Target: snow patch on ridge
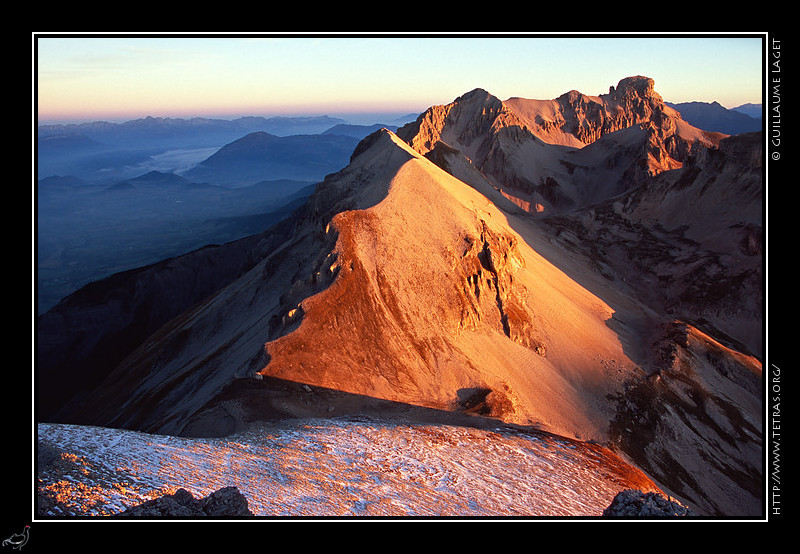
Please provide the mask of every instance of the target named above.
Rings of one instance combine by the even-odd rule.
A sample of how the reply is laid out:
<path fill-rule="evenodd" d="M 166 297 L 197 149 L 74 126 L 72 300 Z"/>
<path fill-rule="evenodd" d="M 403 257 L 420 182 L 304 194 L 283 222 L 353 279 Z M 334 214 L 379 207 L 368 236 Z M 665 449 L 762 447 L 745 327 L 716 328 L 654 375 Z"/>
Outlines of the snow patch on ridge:
<path fill-rule="evenodd" d="M 40 468 L 40 489 L 62 501 L 43 516 L 85 515 L 94 516 L 112 515 L 139 503 L 184 488 L 196 496 L 205 496 L 224 486 L 238 486 L 255 516 L 598 516 L 620 490 L 642 486 L 613 468 L 599 451 L 581 443 L 507 429 L 485 430 L 453 426 L 411 425 L 361 418 L 332 420 L 298 420 L 275 427 L 256 426 L 243 433 L 222 439 L 190 439 L 103 428 L 54 424 L 38 424 L 39 442 L 62 452 L 76 463 L 75 470 L 57 476 Z"/>

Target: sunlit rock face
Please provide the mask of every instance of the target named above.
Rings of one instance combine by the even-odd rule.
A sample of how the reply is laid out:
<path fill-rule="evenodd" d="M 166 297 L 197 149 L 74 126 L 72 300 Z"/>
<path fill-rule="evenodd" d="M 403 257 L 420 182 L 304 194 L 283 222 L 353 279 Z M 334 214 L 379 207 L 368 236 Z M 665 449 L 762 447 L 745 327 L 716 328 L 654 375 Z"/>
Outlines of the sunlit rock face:
<path fill-rule="evenodd" d="M 505 215 L 481 195 L 411 150 L 412 156 L 399 167 L 385 187 L 386 197 L 370 208 L 340 212 L 333 217 L 327 231 L 337 239 L 320 269 L 305 279 L 309 283 L 315 275 L 336 273 L 330 286 L 295 305 L 286 304 L 292 314 L 302 312 L 302 319 L 287 333 L 265 345 L 267 364 L 258 373 L 265 377 L 297 380 L 322 387 L 446 410 L 457 409 L 466 390 L 484 390 L 483 413 L 519 423 L 537 422 L 575 433 L 599 431 L 587 418 L 554 419 L 558 397 L 549 401 L 546 418 L 525 383 L 553 363 L 548 357 L 548 333 L 568 312 L 537 322 L 537 311 L 555 312 L 550 303 L 567 301 L 562 297 L 578 286 L 559 276 L 549 296 L 537 297 L 536 275 L 544 262 L 525 246 L 527 242 L 505 222 Z M 602 327 L 607 313 L 599 300 L 587 296 L 585 300 L 596 313 L 588 315 L 573 311 L 573 326 L 585 320 L 584 333 Z M 565 382 L 560 375 L 556 385 L 573 402 L 579 401 L 581 385 Z M 372 148 L 408 149 L 397 138 L 387 133 Z M 608 350 L 620 349 L 613 335 L 603 331 L 592 339 L 608 342 Z M 481 354 L 477 346 L 488 340 L 493 348 Z M 512 355 L 521 360 L 511 367 L 503 360 Z M 528 359 L 535 369 L 523 370 Z"/>
<path fill-rule="evenodd" d="M 548 213 L 572 210 L 596 199 L 591 190 L 610 180 L 620 183 L 617 193 L 639 184 L 644 179 L 665 171 L 682 167 L 691 157 L 706 148 L 715 147 L 724 135 L 696 129 L 681 119 L 680 114 L 664 103 L 651 77 L 635 76 L 623 79 L 606 94 L 590 96 L 574 90 L 551 100 L 536 100 L 516 97 L 501 101 L 483 89 L 476 89 L 447 104 L 431 107 L 414 122 L 399 129 L 397 134 L 423 155 L 433 150 L 437 143 L 444 143 L 462 152 L 500 189 L 518 202 L 533 205 L 534 211 Z M 618 155 L 612 158 L 609 151 L 599 156 L 578 154 L 578 150 L 602 140 L 593 152 L 617 149 Z M 623 156 L 614 133 L 635 128 L 639 133 L 628 133 L 628 145 Z M 616 168 L 612 179 L 598 174 L 599 165 Z M 586 181 L 576 178 L 586 166 L 592 167 Z"/>

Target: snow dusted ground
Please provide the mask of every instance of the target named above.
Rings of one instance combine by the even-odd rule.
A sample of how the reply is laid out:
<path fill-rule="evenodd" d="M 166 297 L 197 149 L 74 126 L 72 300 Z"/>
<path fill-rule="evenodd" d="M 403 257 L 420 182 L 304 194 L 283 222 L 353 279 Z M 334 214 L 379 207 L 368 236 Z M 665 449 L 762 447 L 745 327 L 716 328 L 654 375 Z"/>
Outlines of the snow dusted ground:
<path fill-rule="evenodd" d="M 489 430 L 455 426 L 410 424 L 359 418 L 333 420 L 300 420 L 273 426 L 256 426 L 241 434 L 220 439 L 190 439 L 103 428 L 48 424 L 38 424 L 39 445 L 49 445 L 61 452 L 61 472 L 53 472 L 49 463 L 39 475 L 39 486 L 58 498 L 61 509 L 52 509 L 48 515 L 106 516 L 182 487 L 199 499 L 224 486 L 237 486 L 248 500 L 250 509 L 256 516 L 438 516 L 442 517 L 487 516 L 598 516 L 620 490 L 638 485 L 618 459 L 596 446 L 503 428 Z"/>

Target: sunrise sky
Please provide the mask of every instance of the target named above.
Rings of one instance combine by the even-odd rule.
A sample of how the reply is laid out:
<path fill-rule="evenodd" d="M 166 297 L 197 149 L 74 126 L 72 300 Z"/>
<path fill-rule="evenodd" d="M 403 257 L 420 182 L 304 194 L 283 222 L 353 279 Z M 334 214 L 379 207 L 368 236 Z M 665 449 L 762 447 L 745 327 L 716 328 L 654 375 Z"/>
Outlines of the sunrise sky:
<path fill-rule="evenodd" d="M 727 107 L 763 102 L 762 35 L 568 37 L 482 34 L 474 37 L 409 35 L 322 35 L 303 37 L 289 33 L 258 36 L 208 35 L 197 37 L 183 34 L 122 36 L 33 34 L 34 115 L 40 123 L 97 120 L 115 121 L 145 117 L 237 117 L 243 115 L 338 115 L 365 112 L 409 113 L 421 111 L 432 105 L 446 103 L 479 86 L 502 100 L 512 96 L 547 100 L 573 89 L 589 95 L 604 94 L 622 78 L 636 74 L 654 78 L 656 91 L 668 102 L 715 101 Z"/>

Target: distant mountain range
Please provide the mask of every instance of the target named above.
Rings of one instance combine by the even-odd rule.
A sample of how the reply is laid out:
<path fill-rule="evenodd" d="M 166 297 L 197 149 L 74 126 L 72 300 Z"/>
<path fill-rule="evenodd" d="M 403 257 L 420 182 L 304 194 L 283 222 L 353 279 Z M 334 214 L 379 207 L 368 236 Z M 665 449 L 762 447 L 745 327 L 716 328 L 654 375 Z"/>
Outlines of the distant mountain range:
<path fill-rule="evenodd" d="M 385 128 L 391 131 L 396 131 L 399 125 L 386 125 L 378 123 L 379 124 L 367 125 L 339 124 L 325 130 L 323 134 L 327 134 L 351 136 L 361 139 L 365 138 L 368 135 L 382 128 Z"/>
<path fill-rule="evenodd" d="M 129 147 L 142 141 L 171 144 L 179 143 L 185 146 L 201 146 L 229 142 L 254 131 L 262 131 L 281 136 L 301 134 L 318 134 L 338 124 L 346 124 L 345 120 L 328 116 L 272 117 L 247 116 L 234 119 L 223 119 L 198 117 L 190 118 L 149 117 L 116 123 L 102 121 L 73 124 L 55 124 L 39 125 L 37 129 L 39 138 L 70 135 L 80 135 L 98 142 L 115 145 L 120 144 Z"/>
<path fill-rule="evenodd" d="M 751 103 L 747 103 L 735 107 L 730 109 L 747 115 L 756 119 L 763 119 L 763 108 L 762 104 Z"/>
<path fill-rule="evenodd" d="M 303 202 L 313 190 L 313 183 L 293 180 L 271 180 L 237 188 L 197 183 L 175 174 L 152 171 L 136 177 L 103 185 L 96 185 L 75 177 L 49 177 L 39 181 L 36 192 L 37 208 L 36 226 L 37 304 L 39 313 L 49 309 L 62 298 L 89 283 L 118 272 L 153 263 L 209 245 L 227 242 L 260 232 L 286 217 Z"/>
<path fill-rule="evenodd" d="M 252 184 L 267 179 L 287 179 L 311 181 L 322 180 L 326 174 L 336 172 L 348 163 L 350 155 L 360 139 L 354 136 L 324 133 L 281 137 L 262 131 L 250 133 L 222 147 L 209 157 L 183 173 L 183 176 L 197 182 L 213 183 L 228 186 L 239 186 Z"/>
<path fill-rule="evenodd" d="M 333 171 L 347 162 L 349 151 L 344 157 L 335 159 L 317 149 L 315 143 L 330 145 L 339 142 L 349 144 L 346 139 L 336 139 L 332 136 L 361 139 L 374 129 L 376 125 L 352 125 L 341 119 L 327 116 L 291 117 L 266 117 L 249 116 L 231 120 L 206 118 L 163 118 L 149 117 L 118 123 L 100 121 L 77 124 L 38 125 L 36 151 L 38 178 L 71 175 L 94 182 L 108 182 L 114 179 L 127 179 L 150 170 L 181 172 L 208 158 L 223 147 L 253 133 L 265 133 L 273 136 L 272 146 L 280 151 L 280 157 L 298 161 L 305 155 L 300 150 L 308 149 L 302 164 L 294 168 L 304 172 L 303 176 L 293 174 L 265 175 L 250 182 L 266 179 L 321 179 L 332 168 L 323 161 L 320 165 L 309 159 L 316 155 L 333 163 Z M 410 114 L 394 122 L 406 122 L 416 116 Z M 294 162 L 285 159 L 282 163 L 284 170 Z M 387 124 L 387 128 L 396 129 L 397 124 Z M 306 139 L 307 145 L 299 144 Z M 331 136 L 320 138 L 322 134 Z"/>
<path fill-rule="evenodd" d="M 321 116 L 278 116 L 272 117 L 248 116 L 231 119 L 207 118 L 202 117 L 182 118 L 146 117 L 118 123 L 102 121 L 68 124 L 44 124 L 37 127 L 38 146 L 49 148 L 59 144 L 69 144 L 73 147 L 83 143 L 86 148 L 101 145 L 129 148 L 173 147 L 194 148 L 226 144 L 254 132 L 264 132 L 278 136 L 326 134 L 344 134 L 363 138 L 363 131 L 375 125 L 354 125 L 343 119 L 325 115 Z M 409 114 L 389 121 L 376 123 L 393 129 L 415 118 L 417 114 Z"/>
<path fill-rule="evenodd" d="M 702 102 L 688 102 L 676 104 L 665 103 L 680 112 L 682 118 L 696 127 L 709 131 L 714 131 L 732 135 L 762 130 L 761 104 L 747 104 L 731 109 L 726 109 L 717 102 L 706 103 Z"/>

